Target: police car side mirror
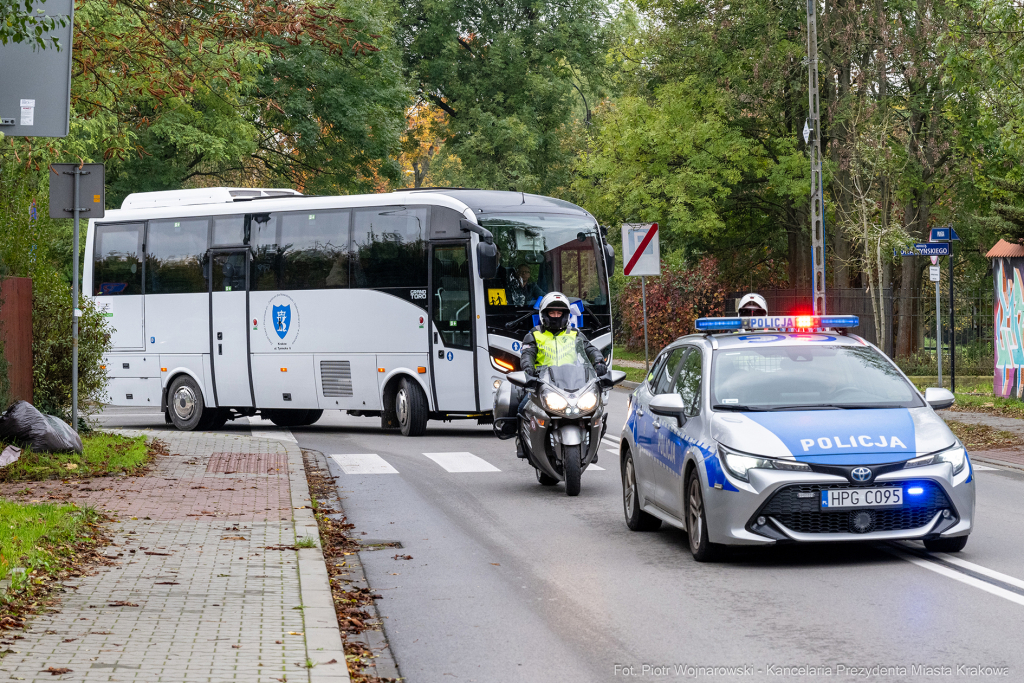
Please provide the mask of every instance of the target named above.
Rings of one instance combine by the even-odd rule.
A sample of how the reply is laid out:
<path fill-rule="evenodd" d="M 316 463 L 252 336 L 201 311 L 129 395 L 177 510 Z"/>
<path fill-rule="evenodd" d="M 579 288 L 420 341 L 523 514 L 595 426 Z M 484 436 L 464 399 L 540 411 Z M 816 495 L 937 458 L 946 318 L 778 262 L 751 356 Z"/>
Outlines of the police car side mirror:
<path fill-rule="evenodd" d="M 680 427 L 686 422 L 685 407 L 682 397 L 677 393 L 668 393 L 666 394 L 659 394 L 653 397 L 648 406 L 651 412 L 659 416 L 672 417 L 676 418 L 677 422 Z"/>
<path fill-rule="evenodd" d="M 924 397 L 926 401 L 933 409 L 938 410 L 949 408 L 954 404 L 955 398 L 954 394 L 947 389 L 932 387 L 926 389 Z"/>

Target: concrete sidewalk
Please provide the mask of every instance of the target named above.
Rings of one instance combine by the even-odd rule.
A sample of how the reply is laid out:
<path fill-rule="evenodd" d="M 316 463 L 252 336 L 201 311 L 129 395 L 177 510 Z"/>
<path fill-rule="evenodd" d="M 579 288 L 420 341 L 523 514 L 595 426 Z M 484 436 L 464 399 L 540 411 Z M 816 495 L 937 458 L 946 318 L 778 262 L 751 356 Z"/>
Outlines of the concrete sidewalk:
<path fill-rule="evenodd" d="M 27 485 L 4 485 L 0 494 L 19 500 L 66 500 L 90 504 L 120 520 L 109 529 L 115 543 L 105 551 L 117 564 L 67 583 L 59 609 L 32 619 L 29 628 L 0 662 L 0 679 L 39 681 L 240 681 L 341 683 L 349 681 L 343 647 L 299 449 L 292 441 L 221 434 L 164 432 L 156 436 L 167 444 L 170 455 L 158 456 L 151 472 L 144 477 L 97 478 L 88 481 L 29 484 L 31 494 L 15 495 Z M 311 537 L 318 547 L 295 549 L 297 540 Z"/>
<path fill-rule="evenodd" d="M 1011 418 L 983 413 L 943 410 L 937 412 L 945 421 L 988 426 L 998 430 L 1008 431 L 1024 438 L 1024 419 Z M 1014 449 L 986 450 L 969 450 L 969 454 L 972 459 L 980 462 L 1024 470 L 1024 447 Z"/>

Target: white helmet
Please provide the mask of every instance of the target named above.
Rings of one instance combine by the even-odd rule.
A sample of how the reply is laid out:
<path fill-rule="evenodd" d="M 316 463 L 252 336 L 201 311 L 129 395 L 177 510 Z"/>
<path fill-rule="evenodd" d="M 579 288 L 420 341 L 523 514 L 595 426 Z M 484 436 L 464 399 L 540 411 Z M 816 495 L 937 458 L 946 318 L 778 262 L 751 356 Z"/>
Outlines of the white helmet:
<path fill-rule="evenodd" d="M 738 314 L 743 317 L 750 316 L 767 316 L 767 304 L 765 299 L 761 295 L 754 293 L 748 293 L 741 298 L 737 306 Z"/>
<path fill-rule="evenodd" d="M 560 292 L 551 292 L 544 296 L 540 302 L 539 311 L 541 326 L 548 331 L 560 331 L 565 330 L 568 325 L 571 311 L 569 299 Z M 564 312 L 559 318 L 552 318 L 546 313 L 553 309 L 559 309 Z"/>

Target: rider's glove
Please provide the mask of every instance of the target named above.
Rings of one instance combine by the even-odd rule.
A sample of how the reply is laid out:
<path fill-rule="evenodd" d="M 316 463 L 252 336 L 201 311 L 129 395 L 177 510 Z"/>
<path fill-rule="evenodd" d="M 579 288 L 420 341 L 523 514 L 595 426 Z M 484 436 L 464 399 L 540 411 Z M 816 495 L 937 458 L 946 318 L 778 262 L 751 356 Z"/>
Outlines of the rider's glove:
<path fill-rule="evenodd" d="M 608 372 L 608 368 L 606 364 L 602 362 L 599 362 L 594 365 L 595 370 L 599 376 L 603 376 Z"/>
<path fill-rule="evenodd" d="M 532 365 L 527 365 L 524 369 L 525 374 L 530 377 L 537 377 L 538 373 L 536 367 Z"/>

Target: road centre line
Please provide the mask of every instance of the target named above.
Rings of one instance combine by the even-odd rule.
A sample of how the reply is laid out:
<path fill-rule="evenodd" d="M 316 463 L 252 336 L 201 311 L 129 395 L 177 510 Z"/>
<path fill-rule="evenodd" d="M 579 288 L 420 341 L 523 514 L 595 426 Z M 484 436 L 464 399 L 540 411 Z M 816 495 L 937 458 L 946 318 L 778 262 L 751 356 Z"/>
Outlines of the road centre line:
<path fill-rule="evenodd" d="M 885 551 L 920 567 L 976 588 L 1020 605 L 1024 606 L 1024 588 L 1019 592 L 1012 588 L 1023 582 L 1016 579 L 962 560 L 950 563 L 951 558 L 946 554 L 939 556 L 923 552 L 919 554 L 917 550 L 902 544 L 894 544 L 879 546 Z M 990 577 L 985 580 L 966 571 L 970 571 Z M 959 565 L 963 569 L 957 569 L 950 565 Z M 1006 586 L 997 585 L 996 580 Z M 1004 578 L 996 579 L 997 575 Z"/>
<path fill-rule="evenodd" d="M 435 462 L 447 471 L 453 473 L 478 472 L 500 472 L 500 469 L 494 466 L 485 460 L 469 452 L 444 452 L 440 453 L 423 453 L 423 455 Z"/>

